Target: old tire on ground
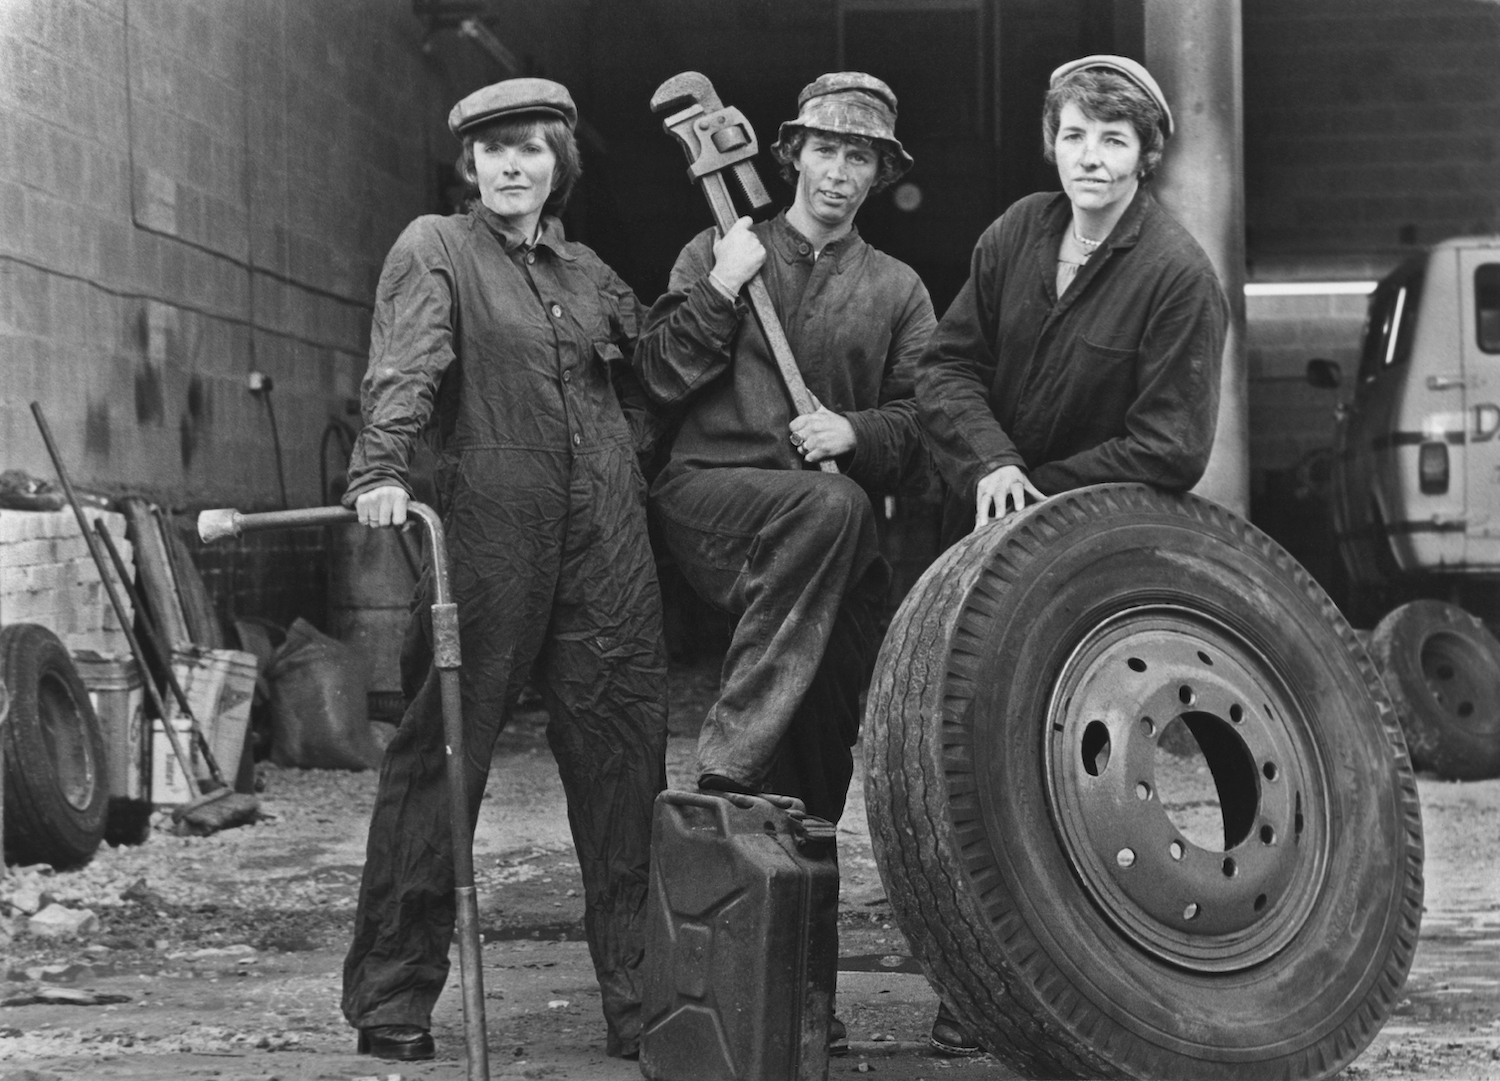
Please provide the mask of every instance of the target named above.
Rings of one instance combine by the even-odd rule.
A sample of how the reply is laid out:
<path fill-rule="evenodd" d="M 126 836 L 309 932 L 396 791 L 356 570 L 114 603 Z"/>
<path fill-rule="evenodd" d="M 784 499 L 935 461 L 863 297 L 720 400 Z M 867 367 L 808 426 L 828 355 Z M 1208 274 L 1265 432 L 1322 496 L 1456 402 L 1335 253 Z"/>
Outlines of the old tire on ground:
<path fill-rule="evenodd" d="M 1371 661 L 1325 593 L 1269 537 L 1212 503 L 1131 485 L 1106 485 L 1061 495 L 967 538 L 939 558 L 901 605 L 881 649 L 866 716 L 866 797 L 877 861 L 898 921 L 929 977 L 990 1050 L 1028 1075 L 1205 1079 L 1325 1077 L 1339 1070 L 1369 1043 L 1398 1000 L 1417 943 L 1422 899 L 1422 831 L 1415 783 L 1394 712 Z M 1158 799 L 1154 738 L 1178 716 L 1187 721 L 1213 772 L 1222 809 L 1224 852 L 1185 841 Z"/>
<path fill-rule="evenodd" d="M 1500 641 L 1476 618 L 1457 606 L 1434 600 L 1421 600 L 1399 606 L 1382 618 L 1373 635 L 1370 650 L 1382 669 L 1415 767 L 1431 770 L 1446 779 L 1475 780 L 1500 776 Z"/>
<path fill-rule="evenodd" d="M 9 716 L 0 732 L 5 741 L 5 847 L 19 862 L 72 866 L 88 861 L 104 835 L 109 795 L 102 728 L 65 646 L 50 630 L 35 624 L 15 624 L 0 629 L 0 677 L 12 696 Z"/>

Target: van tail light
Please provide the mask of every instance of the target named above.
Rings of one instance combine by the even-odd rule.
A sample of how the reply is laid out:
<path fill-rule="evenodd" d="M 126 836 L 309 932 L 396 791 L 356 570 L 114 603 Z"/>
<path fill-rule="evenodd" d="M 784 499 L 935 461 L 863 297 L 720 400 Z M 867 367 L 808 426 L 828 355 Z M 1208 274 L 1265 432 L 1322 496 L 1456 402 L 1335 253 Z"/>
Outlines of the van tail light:
<path fill-rule="evenodd" d="M 1419 477 L 1421 493 L 1427 495 L 1445 494 L 1449 489 L 1449 452 L 1446 444 L 1437 442 L 1423 442 L 1419 449 Z"/>

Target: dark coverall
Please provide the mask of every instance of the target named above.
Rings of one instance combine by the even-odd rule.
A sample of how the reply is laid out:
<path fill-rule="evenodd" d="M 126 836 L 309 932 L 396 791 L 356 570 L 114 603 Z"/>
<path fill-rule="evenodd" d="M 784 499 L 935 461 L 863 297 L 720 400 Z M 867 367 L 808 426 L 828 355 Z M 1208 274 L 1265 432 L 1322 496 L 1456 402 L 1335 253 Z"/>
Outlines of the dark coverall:
<path fill-rule="evenodd" d="M 1206 467 L 1215 431 L 1228 306 L 1212 265 L 1196 241 L 1142 187 L 1105 241 L 1059 298 L 1055 285 L 1061 235 L 1072 223 L 1071 203 L 1062 193 L 1038 193 L 1019 200 L 985 231 L 974 249 L 969 280 L 943 317 L 917 369 L 917 395 L 933 456 L 951 491 L 942 523 L 945 547 L 973 529 L 977 482 L 1004 465 L 1020 466 L 1039 490 L 1048 495 L 1107 481 L 1132 481 L 1183 491 L 1198 481 Z"/>
<path fill-rule="evenodd" d="M 438 460 L 436 478 L 460 623 L 462 701 L 472 815 L 476 820 L 494 744 L 534 663 L 550 718 L 547 735 L 561 774 L 584 884 L 586 933 L 600 986 L 611 1055 L 633 1050 L 640 1033 L 640 980 L 653 800 L 665 786 L 666 670 L 656 572 L 647 537 L 643 481 L 632 431 L 615 386 L 635 387 L 624 356 L 636 339 L 642 309 L 632 292 L 589 248 L 566 240 L 557 220 L 547 216 L 534 249 L 506 236 L 496 215 L 480 205 L 464 215 L 419 217 L 402 233 L 387 258 L 378 287 L 363 395 L 366 419 L 351 461 L 347 506 L 362 492 L 387 483 L 404 486 L 412 444 L 430 424 Z M 343 1010 L 354 1027 L 406 1024 L 430 1027 L 431 1009 L 445 981 L 455 920 L 450 837 L 444 793 L 445 753 L 436 670 L 431 667 L 430 601 L 420 588 L 402 662 L 410 703 L 383 762 L 352 944 L 345 962 Z"/>
<path fill-rule="evenodd" d="M 872 670 L 890 569 L 879 553 L 870 493 L 892 491 L 925 460 L 912 392 L 912 368 L 935 323 L 930 300 L 915 271 L 864 243 L 856 231 L 827 246 L 819 257 L 782 215 L 753 227 L 768 251 L 763 276 L 808 388 L 824 406 L 847 417 L 856 434 L 856 449 L 839 461 L 841 475 L 826 474 L 803 462 L 788 438 L 794 411 L 769 347 L 743 302 L 731 302 L 709 282 L 715 232 L 706 230 L 685 247 L 672 271 L 668 292 L 653 306 L 634 357 L 647 397 L 683 411 L 669 461 L 652 486 L 650 505 L 662 538 L 684 576 L 702 598 L 739 619 L 724 663 L 721 692 L 699 735 L 699 768 L 746 786 L 800 797 L 812 814 L 837 822 L 844 808 L 860 718 L 857 700 Z"/>

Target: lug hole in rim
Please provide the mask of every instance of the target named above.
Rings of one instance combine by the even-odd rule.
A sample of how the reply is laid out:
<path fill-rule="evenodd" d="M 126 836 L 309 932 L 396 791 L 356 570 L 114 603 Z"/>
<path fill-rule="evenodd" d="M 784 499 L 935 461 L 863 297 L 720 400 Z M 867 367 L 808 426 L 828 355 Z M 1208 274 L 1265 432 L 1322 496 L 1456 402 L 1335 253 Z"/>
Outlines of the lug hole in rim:
<path fill-rule="evenodd" d="M 1137 799 L 1141 801 L 1146 801 L 1150 800 L 1152 793 L 1151 786 L 1145 782 L 1138 782 L 1135 790 Z"/>
<path fill-rule="evenodd" d="M 1130 657 L 1127 661 L 1127 666 L 1132 670 L 1138 673 L 1145 672 L 1148 666 L 1146 662 L 1140 658 L 1136 657 Z"/>
<path fill-rule="evenodd" d="M 1147 738 L 1153 738 L 1156 733 L 1156 728 L 1154 720 L 1149 716 L 1141 718 L 1140 727 L 1143 735 Z"/>
<path fill-rule="evenodd" d="M 1080 748 L 1084 769 L 1091 776 L 1100 776 L 1108 766 L 1111 748 L 1108 728 L 1101 720 L 1092 720 L 1085 728 Z"/>
<path fill-rule="evenodd" d="M 1206 652 L 1199 650 L 1196 655 L 1200 661 L 1206 665 L 1211 666 L 1214 664 L 1213 660 Z"/>
<path fill-rule="evenodd" d="M 1259 833 L 1262 843 L 1269 846 L 1275 842 L 1275 830 L 1273 826 L 1269 824 L 1263 824 L 1260 829 Z"/>
<path fill-rule="evenodd" d="M 1232 857 L 1226 857 L 1223 861 L 1221 866 L 1224 876 L 1231 878 L 1237 874 L 1238 870 L 1236 862 Z"/>
<path fill-rule="evenodd" d="M 1261 893 L 1254 899 L 1253 907 L 1256 912 L 1262 911 L 1265 907 L 1267 903 L 1267 894 Z"/>
<path fill-rule="evenodd" d="M 1183 919 L 1189 921 L 1196 919 L 1201 911 L 1200 907 L 1195 901 L 1186 905 L 1183 911 Z"/>
<path fill-rule="evenodd" d="M 1116 861 L 1119 867 L 1128 869 L 1133 866 L 1136 860 L 1136 854 L 1131 848 L 1121 848 L 1116 855 Z"/>
<path fill-rule="evenodd" d="M 1169 854 L 1174 861 L 1182 861 L 1185 851 L 1184 847 L 1181 842 L 1173 840 L 1169 845 Z"/>
<path fill-rule="evenodd" d="M 1187 685 L 1183 685 L 1179 687 L 1178 694 L 1179 701 L 1186 706 L 1191 706 L 1195 704 L 1196 700 L 1196 695 L 1191 687 Z"/>
<path fill-rule="evenodd" d="M 1242 707 L 1237 702 L 1230 707 L 1229 713 L 1231 721 L 1236 724 L 1242 723 L 1244 719 L 1244 712 Z"/>
<path fill-rule="evenodd" d="M 1277 779 L 1278 771 L 1276 764 L 1270 761 L 1266 761 L 1262 767 L 1262 772 L 1267 780 L 1273 782 Z"/>

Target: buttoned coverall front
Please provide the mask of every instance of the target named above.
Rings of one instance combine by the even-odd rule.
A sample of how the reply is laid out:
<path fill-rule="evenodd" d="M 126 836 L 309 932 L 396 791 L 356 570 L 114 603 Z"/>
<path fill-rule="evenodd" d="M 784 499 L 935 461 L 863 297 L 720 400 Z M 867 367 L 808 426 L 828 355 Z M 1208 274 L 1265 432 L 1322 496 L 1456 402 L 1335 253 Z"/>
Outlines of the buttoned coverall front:
<path fill-rule="evenodd" d="M 403 232 L 386 259 L 377 294 L 363 395 L 366 422 L 354 449 L 345 503 L 382 484 L 405 486 L 412 444 L 429 426 L 460 626 L 462 705 L 472 823 L 478 813 L 494 743 L 533 664 L 550 718 L 547 735 L 561 774 L 584 884 L 586 933 L 600 985 L 610 1054 L 629 1053 L 637 1042 L 652 806 L 665 784 L 666 672 L 657 581 L 645 525 L 645 490 L 631 425 L 619 397 L 634 385 L 625 357 L 635 342 L 642 309 L 632 292 L 588 247 L 567 241 L 556 218 L 545 217 L 534 248 L 507 234 L 497 216 L 477 203 L 466 215 L 420 217 Z M 353 939 L 345 964 L 343 1008 L 353 1026 L 430 1025 L 431 1010 L 446 978 L 455 914 L 440 704 L 425 585 L 419 588 L 402 664 L 410 703 L 383 761 Z"/>

